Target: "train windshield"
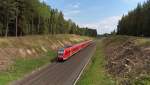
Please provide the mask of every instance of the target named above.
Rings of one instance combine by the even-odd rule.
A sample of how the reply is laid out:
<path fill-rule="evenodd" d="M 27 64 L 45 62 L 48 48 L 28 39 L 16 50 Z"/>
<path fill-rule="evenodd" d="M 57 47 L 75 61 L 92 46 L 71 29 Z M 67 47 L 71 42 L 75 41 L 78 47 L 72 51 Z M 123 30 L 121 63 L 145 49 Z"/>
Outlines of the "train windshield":
<path fill-rule="evenodd" d="M 62 48 L 58 50 L 58 55 L 61 56 L 64 54 L 64 48 Z"/>

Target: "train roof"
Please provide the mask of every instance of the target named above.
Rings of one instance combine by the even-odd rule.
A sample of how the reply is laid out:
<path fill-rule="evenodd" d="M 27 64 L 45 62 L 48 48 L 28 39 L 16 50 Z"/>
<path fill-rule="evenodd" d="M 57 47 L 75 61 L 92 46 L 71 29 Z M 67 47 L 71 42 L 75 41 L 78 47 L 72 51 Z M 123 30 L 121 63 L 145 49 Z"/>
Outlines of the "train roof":
<path fill-rule="evenodd" d="M 63 48 L 68 48 L 72 46 L 73 45 L 67 45 Z"/>
<path fill-rule="evenodd" d="M 60 51 L 61 51 L 65 49 L 66 48 L 68 48 L 72 46 L 73 45 L 67 45 L 62 48 L 57 49 Z"/>

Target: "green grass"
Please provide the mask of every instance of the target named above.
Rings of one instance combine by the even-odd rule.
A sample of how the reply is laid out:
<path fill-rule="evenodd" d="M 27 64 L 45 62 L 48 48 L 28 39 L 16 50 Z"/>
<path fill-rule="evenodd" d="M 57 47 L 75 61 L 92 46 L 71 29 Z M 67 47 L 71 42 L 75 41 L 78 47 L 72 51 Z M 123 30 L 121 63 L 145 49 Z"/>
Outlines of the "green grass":
<path fill-rule="evenodd" d="M 8 70 L 4 72 L 0 72 L 0 85 L 6 85 L 10 83 L 11 81 L 19 79 L 24 76 L 24 75 L 29 73 L 34 70 L 46 64 L 50 63 L 50 60 L 52 60 L 52 58 L 56 57 L 56 53 L 52 51 L 48 51 L 50 52 L 46 52 L 48 53 L 42 57 L 34 59 L 16 59 L 14 65 L 12 65 L 11 69 Z"/>
<path fill-rule="evenodd" d="M 96 51 L 93 57 L 92 58 L 91 62 L 90 62 L 85 71 L 81 77 L 81 78 L 77 84 L 78 85 L 115 85 L 115 81 L 107 74 L 105 68 L 105 64 L 106 64 L 104 55 L 102 42 L 100 40 L 98 41 L 97 42 L 97 46 Z"/>
<path fill-rule="evenodd" d="M 134 83 L 131 85 L 150 85 L 150 76 L 148 75 L 144 75 L 144 76 L 138 79 L 134 79 L 132 82 Z"/>
<path fill-rule="evenodd" d="M 139 39 L 136 39 L 135 43 L 137 44 L 135 45 L 142 46 L 150 46 L 150 39 L 148 38 L 138 38 Z"/>

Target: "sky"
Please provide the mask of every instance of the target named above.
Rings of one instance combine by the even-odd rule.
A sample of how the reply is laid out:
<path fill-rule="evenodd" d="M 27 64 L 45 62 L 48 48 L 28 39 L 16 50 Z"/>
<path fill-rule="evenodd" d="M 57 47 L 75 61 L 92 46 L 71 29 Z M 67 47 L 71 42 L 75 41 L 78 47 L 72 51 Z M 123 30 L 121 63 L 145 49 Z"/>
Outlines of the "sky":
<path fill-rule="evenodd" d="M 120 20 L 123 15 L 128 13 L 128 11 L 130 11 L 134 9 L 137 5 L 138 3 L 142 3 L 147 0 L 44 0 L 45 2 L 53 8 L 56 8 L 64 13 L 65 20 L 66 19 L 70 19 L 76 23 L 81 27 L 89 27 L 93 29 L 97 29 L 98 34 L 110 33 L 111 32 L 117 28 L 118 21 Z"/>

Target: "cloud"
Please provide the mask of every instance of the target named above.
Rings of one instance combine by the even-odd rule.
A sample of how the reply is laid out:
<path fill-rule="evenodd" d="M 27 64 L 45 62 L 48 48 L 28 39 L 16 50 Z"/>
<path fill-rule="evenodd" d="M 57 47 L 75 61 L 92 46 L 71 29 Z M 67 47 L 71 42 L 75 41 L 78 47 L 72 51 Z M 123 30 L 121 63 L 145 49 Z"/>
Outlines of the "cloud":
<path fill-rule="evenodd" d="M 97 29 L 97 30 L 99 34 L 110 33 L 118 28 L 117 27 L 118 22 L 121 18 L 121 16 L 111 16 L 113 17 L 109 17 L 99 21 L 99 22 L 92 23 L 80 25 L 84 27 L 88 27 L 92 28 Z"/>
<path fill-rule="evenodd" d="M 70 4 L 64 8 L 64 14 L 66 19 L 68 19 L 75 16 L 81 12 L 80 7 L 80 3 L 78 2 L 76 3 Z"/>
<path fill-rule="evenodd" d="M 71 10 L 67 11 L 63 14 L 66 16 L 72 16 L 77 14 L 80 13 L 80 10 Z"/>
<path fill-rule="evenodd" d="M 65 11 L 64 14 L 64 18 L 68 20 L 69 19 L 70 19 L 75 16 L 79 14 L 81 11 L 79 10 L 68 10 L 70 11 Z"/>
<path fill-rule="evenodd" d="M 38 0 L 41 2 L 48 2 L 48 0 Z"/>
<path fill-rule="evenodd" d="M 145 1 L 148 1 L 146 0 L 122 0 L 123 2 L 128 3 L 141 3 Z"/>
<path fill-rule="evenodd" d="M 79 2 L 74 4 L 71 6 L 74 8 L 79 8 L 80 7 L 80 3 Z"/>

